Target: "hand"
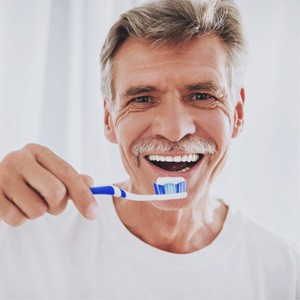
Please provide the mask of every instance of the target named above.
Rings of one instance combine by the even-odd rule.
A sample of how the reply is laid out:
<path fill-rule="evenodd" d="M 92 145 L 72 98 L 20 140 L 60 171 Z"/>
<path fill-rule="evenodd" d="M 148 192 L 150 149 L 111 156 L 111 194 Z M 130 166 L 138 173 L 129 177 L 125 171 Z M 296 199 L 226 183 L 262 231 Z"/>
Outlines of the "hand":
<path fill-rule="evenodd" d="M 47 148 L 36 144 L 29 144 L 20 150 L 9 153 L 0 163 L 0 219 L 13 226 L 18 226 L 24 223 L 27 219 L 33 220 L 43 215 L 47 212 L 53 215 L 57 215 L 64 211 L 66 207 L 68 199 L 72 199 L 79 212 L 88 219 L 92 219 L 96 218 L 99 212 L 98 206 L 89 188 L 92 184 L 92 179 L 88 176 L 79 174 L 68 164 Z"/>

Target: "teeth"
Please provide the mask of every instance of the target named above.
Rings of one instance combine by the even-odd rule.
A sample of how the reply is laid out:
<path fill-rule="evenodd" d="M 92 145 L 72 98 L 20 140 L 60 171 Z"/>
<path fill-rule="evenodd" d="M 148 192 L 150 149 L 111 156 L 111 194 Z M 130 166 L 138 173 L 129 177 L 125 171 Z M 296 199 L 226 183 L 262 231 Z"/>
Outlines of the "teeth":
<path fill-rule="evenodd" d="M 179 156 L 175 156 L 174 158 L 174 162 L 181 162 L 181 157 Z"/>
<path fill-rule="evenodd" d="M 170 156 L 166 156 L 165 159 L 166 162 L 173 162 L 173 157 Z"/>
<path fill-rule="evenodd" d="M 165 162 L 163 161 L 170 162 L 195 162 L 199 160 L 199 154 L 187 154 L 189 155 L 175 156 L 171 156 L 153 155 L 149 155 L 148 158 L 151 161 L 158 161 Z"/>
<path fill-rule="evenodd" d="M 177 172 L 185 172 L 191 169 L 189 168 L 191 167 L 187 167 L 183 169 Z"/>
<path fill-rule="evenodd" d="M 166 159 L 164 156 L 161 156 L 159 157 L 160 161 L 164 162 Z"/>
<path fill-rule="evenodd" d="M 187 157 L 189 156 L 185 155 L 183 156 L 182 157 L 181 161 L 183 162 L 187 162 Z"/>

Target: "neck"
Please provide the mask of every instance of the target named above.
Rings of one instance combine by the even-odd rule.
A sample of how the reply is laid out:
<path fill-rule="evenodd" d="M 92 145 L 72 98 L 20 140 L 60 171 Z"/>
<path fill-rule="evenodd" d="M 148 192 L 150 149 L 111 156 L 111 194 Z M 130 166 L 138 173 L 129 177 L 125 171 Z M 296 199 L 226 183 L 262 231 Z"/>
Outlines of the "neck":
<path fill-rule="evenodd" d="M 190 253 L 202 249 L 211 243 L 217 236 L 221 230 L 226 217 L 227 207 L 222 203 L 212 198 L 201 199 L 196 204 L 191 207 L 175 210 L 162 210 L 157 208 L 150 202 L 137 202 L 116 198 L 114 200 L 117 213 L 125 226 L 136 236 L 148 244 L 165 251 L 176 253 Z"/>

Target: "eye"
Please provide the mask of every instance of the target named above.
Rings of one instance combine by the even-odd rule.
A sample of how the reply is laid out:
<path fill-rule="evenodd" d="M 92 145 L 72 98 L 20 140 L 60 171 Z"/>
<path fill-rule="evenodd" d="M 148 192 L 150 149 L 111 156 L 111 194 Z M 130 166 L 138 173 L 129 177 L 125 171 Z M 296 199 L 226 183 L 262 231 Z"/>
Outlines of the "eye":
<path fill-rule="evenodd" d="M 138 103 L 147 103 L 151 102 L 151 97 L 149 96 L 141 96 L 134 98 L 129 102 Z"/>
<path fill-rule="evenodd" d="M 197 93 L 192 96 L 192 100 L 197 101 L 210 100 L 215 99 L 215 97 L 207 93 Z"/>

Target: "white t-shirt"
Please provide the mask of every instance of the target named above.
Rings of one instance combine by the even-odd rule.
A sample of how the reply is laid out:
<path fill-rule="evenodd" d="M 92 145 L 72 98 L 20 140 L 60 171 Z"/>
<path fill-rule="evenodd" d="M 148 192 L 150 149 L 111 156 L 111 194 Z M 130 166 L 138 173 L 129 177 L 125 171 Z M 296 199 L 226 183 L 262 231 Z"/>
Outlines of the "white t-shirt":
<path fill-rule="evenodd" d="M 130 233 L 118 218 L 111 197 L 100 200 L 101 214 L 97 221 L 84 220 L 71 204 L 61 216 L 47 215 L 35 221 L 31 221 L 18 228 L 13 228 L 0 221 L 0 299 L 85 299 L 128 299 L 132 300 L 161 299 L 182 299 L 186 300 L 193 299 L 244 299 L 278 299 L 282 300 L 293 299 L 300 299 L 299 252 L 286 241 L 246 218 L 239 212 L 230 208 L 222 231 L 210 245 L 199 251 L 189 254 L 173 254 L 155 248 L 145 243 Z"/>

